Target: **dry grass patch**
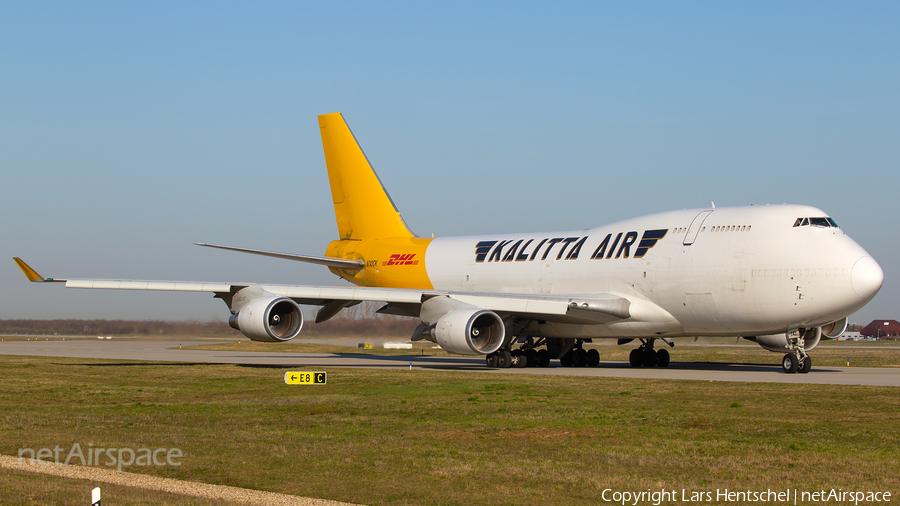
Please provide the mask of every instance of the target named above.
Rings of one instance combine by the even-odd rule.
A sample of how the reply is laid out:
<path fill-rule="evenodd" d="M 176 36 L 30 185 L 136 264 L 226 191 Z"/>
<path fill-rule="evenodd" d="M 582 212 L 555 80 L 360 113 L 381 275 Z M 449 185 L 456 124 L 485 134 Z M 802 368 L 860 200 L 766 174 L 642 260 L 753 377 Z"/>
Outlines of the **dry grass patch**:
<path fill-rule="evenodd" d="M 90 504 L 91 490 L 95 487 L 101 487 L 102 503 L 126 506 L 178 506 L 189 505 L 212 506 L 237 506 L 243 503 L 194 497 L 96 482 L 4 469 L 0 476 L 0 496 L 4 505 L 26 505 L 81 506 Z"/>

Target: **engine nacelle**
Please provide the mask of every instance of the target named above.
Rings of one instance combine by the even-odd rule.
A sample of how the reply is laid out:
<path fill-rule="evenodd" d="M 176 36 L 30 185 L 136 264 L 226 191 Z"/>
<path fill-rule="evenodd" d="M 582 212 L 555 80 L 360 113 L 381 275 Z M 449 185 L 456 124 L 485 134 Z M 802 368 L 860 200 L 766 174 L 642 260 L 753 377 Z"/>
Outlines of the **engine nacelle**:
<path fill-rule="evenodd" d="M 848 326 L 848 318 L 846 317 L 842 319 L 825 325 L 821 326 L 823 337 L 829 339 L 834 339 L 838 337 L 845 332 Z"/>
<path fill-rule="evenodd" d="M 745 338 L 757 343 L 762 347 L 769 351 L 778 352 L 788 352 L 792 351 L 787 333 L 782 334 L 766 335 Z M 805 332 L 803 349 L 808 352 L 814 349 L 818 344 L 822 335 L 822 329 L 819 327 L 808 329 L 801 329 L 801 332 Z"/>
<path fill-rule="evenodd" d="M 505 327 L 501 318 L 492 311 L 480 309 L 461 309 L 444 314 L 439 318 L 433 331 L 434 340 L 447 352 L 465 355 L 487 355 L 496 351 L 502 346 L 505 336 Z"/>
<path fill-rule="evenodd" d="M 260 297 L 251 300 L 241 307 L 240 311 L 229 318 L 229 325 L 240 331 L 247 337 L 254 341 L 275 342 L 281 342 L 291 340 L 299 334 L 303 324 L 303 317 L 301 309 L 297 303 L 287 297 Z"/>

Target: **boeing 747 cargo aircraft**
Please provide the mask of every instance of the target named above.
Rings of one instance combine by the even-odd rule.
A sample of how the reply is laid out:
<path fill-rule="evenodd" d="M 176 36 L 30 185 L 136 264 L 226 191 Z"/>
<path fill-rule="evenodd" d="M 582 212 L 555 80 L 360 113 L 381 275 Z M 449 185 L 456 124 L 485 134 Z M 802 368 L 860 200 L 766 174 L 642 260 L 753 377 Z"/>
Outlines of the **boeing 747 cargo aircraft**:
<path fill-rule="evenodd" d="M 785 373 L 810 372 L 812 361 L 808 353 L 824 338 L 838 337 L 847 327 L 847 318 L 870 301 L 883 285 L 883 273 L 878 263 L 822 210 L 804 205 L 755 206 L 672 211 L 630 219 L 587 230 L 440 238 L 420 238 L 410 231 L 340 113 L 318 116 L 339 236 L 329 244 L 323 257 L 203 244 L 211 247 L 324 265 L 354 286 L 273 285 L 253 283 L 44 278 L 17 257 L 16 261 L 32 282 L 64 282 L 68 288 L 120 289 L 213 292 L 231 311 L 230 324 L 252 340 L 275 342 L 291 340 L 299 334 L 304 323 L 300 304 L 319 306 L 315 322 L 324 322 L 346 307 L 368 300 L 384 304 L 378 311 L 422 320 L 411 339 L 433 341 L 452 354 L 484 356 L 488 367 L 549 366 L 554 359 L 564 366 L 597 366 L 600 354 L 583 346 L 597 339 L 616 339 L 619 344 L 640 343 L 630 354 L 631 366 L 666 367 L 671 359 L 666 348 L 654 349 L 658 340 L 671 346 L 671 339 L 698 336 L 740 336 L 782 356 Z"/>

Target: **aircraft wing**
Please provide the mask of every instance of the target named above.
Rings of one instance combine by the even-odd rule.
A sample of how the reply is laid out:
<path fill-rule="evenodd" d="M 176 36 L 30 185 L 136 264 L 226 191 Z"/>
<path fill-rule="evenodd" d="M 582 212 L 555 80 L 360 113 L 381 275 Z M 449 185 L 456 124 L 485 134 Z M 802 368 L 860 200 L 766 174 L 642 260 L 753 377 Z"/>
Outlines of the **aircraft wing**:
<path fill-rule="evenodd" d="M 467 305 L 496 312 L 500 314 L 567 323 L 604 323 L 629 318 L 631 302 L 626 298 L 611 294 L 595 294 L 587 296 L 545 295 L 447 291 L 347 286 L 324 286 L 192 281 L 133 280 L 68 278 L 46 278 L 41 276 L 18 257 L 14 259 L 31 282 L 50 282 L 65 283 L 66 288 L 202 292 L 214 293 L 225 300 L 244 288 L 257 287 L 271 294 L 290 298 L 300 304 L 326 306 L 331 305 L 337 309 L 329 316 L 316 321 L 323 321 L 347 305 L 365 301 L 382 302 L 386 304 L 380 312 L 418 317 L 418 310 L 422 303 L 434 297 L 446 297 Z"/>

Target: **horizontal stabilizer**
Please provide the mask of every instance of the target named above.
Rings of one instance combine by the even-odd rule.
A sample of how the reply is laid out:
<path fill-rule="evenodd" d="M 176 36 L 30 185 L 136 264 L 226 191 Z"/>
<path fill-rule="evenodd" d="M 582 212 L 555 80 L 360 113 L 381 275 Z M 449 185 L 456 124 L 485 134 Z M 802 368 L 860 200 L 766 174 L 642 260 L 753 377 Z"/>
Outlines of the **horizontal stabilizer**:
<path fill-rule="evenodd" d="M 347 259 L 330 257 L 323 257 L 285 253 L 259 250 L 233 247 L 200 243 L 193 243 L 200 246 L 215 248 L 220 249 L 247 253 L 278 258 L 304 262 L 344 269 L 358 269 L 364 267 L 364 262 L 360 260 Z"/>

